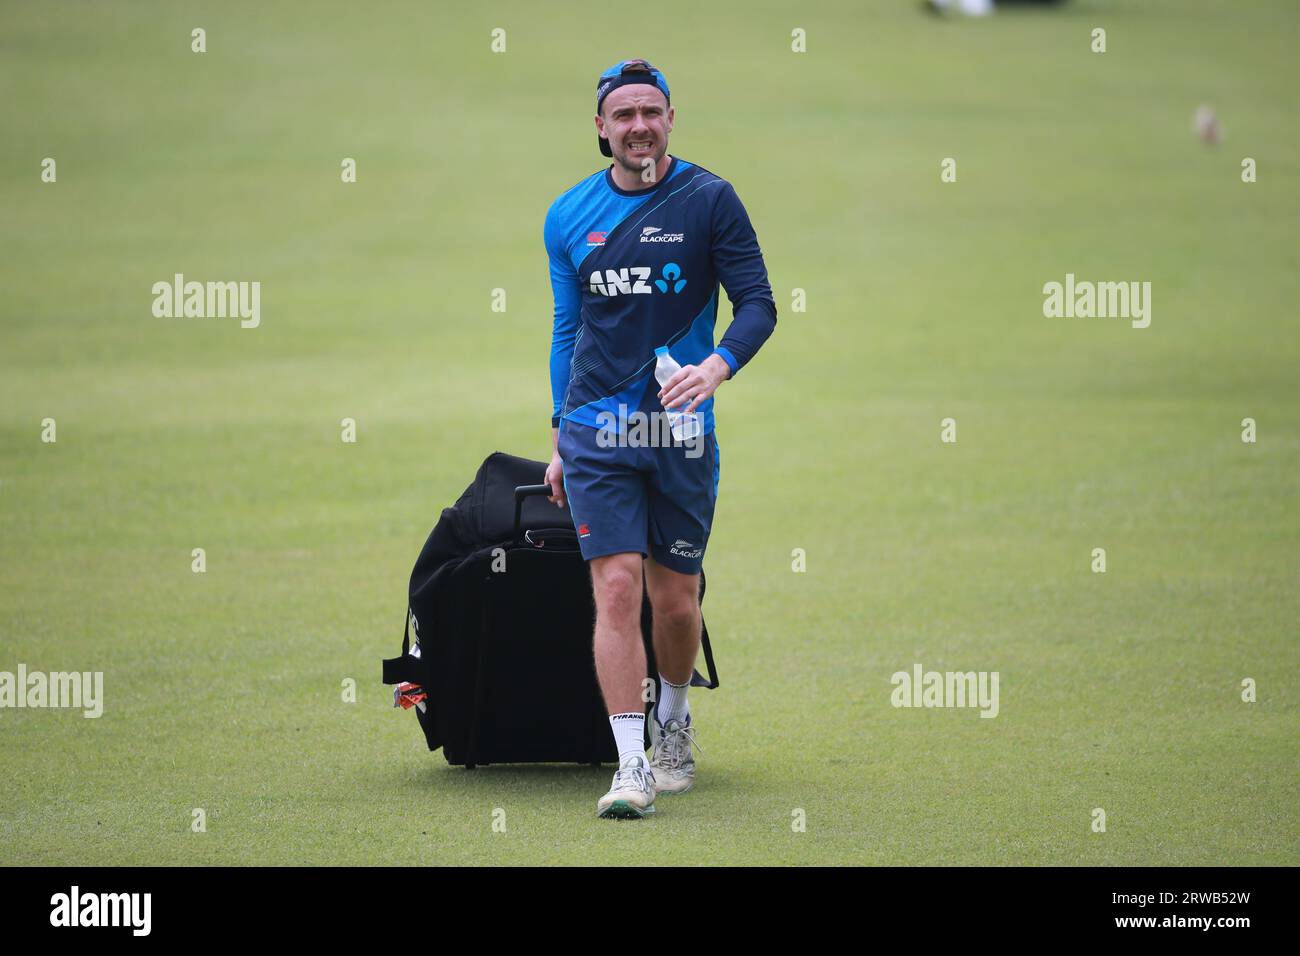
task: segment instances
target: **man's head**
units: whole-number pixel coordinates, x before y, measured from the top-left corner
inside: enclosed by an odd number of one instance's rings
[[[605,71],[598,80],[596,125],[601,153],[612,157],[628,171],[639,173],[649,165],[658,163],[666,153],[675,113],[671,105],[668,84],[662,74],[644,60],[625,60]]]

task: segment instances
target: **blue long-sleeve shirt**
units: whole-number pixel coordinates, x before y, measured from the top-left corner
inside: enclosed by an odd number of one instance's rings
[[[655,378],[655,348],[666,344],[679,365],[697,364],[716,351],[734,374],[751,360],[776,326],[776,309],[760,247],[748,215],[730,183],[702,168],[674,156],[666,176],[652,188],[632,192],[617,187],[608,168],[588,177],[558,197],[547,212],[544,231],[555,304],[550,368],[553,428],[564,420],[599,428],[598,414],[606,410],[618,418],[620,405],[647,414],[662,410]],[[713,344],[720,283],[733,305],[733,318],[720,344]],[[711,397],[698,407],[706,434],[715,428]]]

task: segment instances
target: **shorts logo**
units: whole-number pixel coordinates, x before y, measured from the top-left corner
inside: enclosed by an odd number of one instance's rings
[[[602,246],[606,242],[607,231],[590,231],[587,237],[587,244],[589,247]]]
[[[590,536],[590,531],[589,526],[585,523],[581,523],[578,528],[578,533],[579,537],[585,537]]]
[[[670,553],[684,558],[693,559],[700,557],[703,551],[702,547],[691,551],[683,550],[694,547],[691,543],[683,539],[677,539],[674,544],[670,549]]]

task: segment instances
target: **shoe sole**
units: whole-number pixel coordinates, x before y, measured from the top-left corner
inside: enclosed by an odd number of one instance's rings
[[[661,788],[656,781],[656,796],[661,795],[680,795],[690,790],[694,786],[695,780],[694,775],[686,778],[686,786],[675,790],[673,789]],[[668,779],[668,775],[665,770],[663,778]]]
[[[654,812],[654,804],[641,808],[625,800],[615,800],[611,805],[598,812],[598,818],[607,819],[640,819]]]
[[[683,794],[692,789],[694,785],[693,779],[687,786],[676,790],[664,789],[656,789],[656,797],[663,795],[673,796]]]

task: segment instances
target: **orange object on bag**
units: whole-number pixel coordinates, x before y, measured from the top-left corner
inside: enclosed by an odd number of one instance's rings
[[[394,707],[401,707],[407,710],[413,706],[422,705],[427,699],[427,693],[420,685],[408,682],[402,682],[394,689]]]

